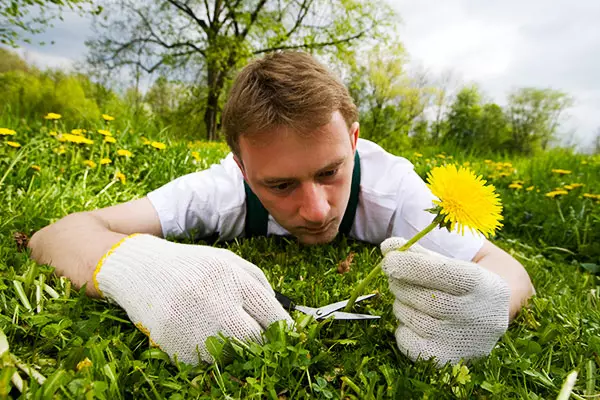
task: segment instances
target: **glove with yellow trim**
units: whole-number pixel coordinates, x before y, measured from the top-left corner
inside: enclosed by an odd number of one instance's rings
[[[261,332],[274,321],[285,320],[291,325],[294,321],[276,299],[273,291],[262,270],[228,250],[206,246],[173,243],[150,235],[139,234],[127,237],[107,253],[99,263],[94,274],[94,284],[102,296],[119,304],[138,328],[148,335],[153,343],[157,345],[171,357],[189,364],[197,364],[200,359],[209,362],[214,361],[205,346],[206,339],[219,333],[243,340],[261,341]]]
[[[382,269],[388,275],[390,291],[395,295],[394,314],[400,322],[395,334],[398,347],[406,355],[414,361],[420,356],[423,360],[435,357],[438,364],[452,363],[488,355],[500,337],[507,330],[509,319],[509,309],[510,289],[505,280],[498,275],[472,262],[452,259],[428,250],[417,244],[405,251],[395,251],[407,241],[402,238],[394,237],[386,240],[381,244],[381,250],[384,255]]]

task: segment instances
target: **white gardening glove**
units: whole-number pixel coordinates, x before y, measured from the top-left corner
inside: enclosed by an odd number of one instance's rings
[[[206,246],[173,243],[150,235],[134,235],[125,239],[108,252],[99,263],[94,274],[94,283],[101,294],[119,304],[138,328],[148,335],[150,339],[171,357],[189,364],[198,364],[199,358],[208,362],[214,361],[205,346],[206,339],[219,333],[243,340],[261,341],[261,331],[273,322],[284,319],[291,325],[293,320],[275,298],[274,292],[263,273],[259,268],[228,250]]]
[[[385,240],[381,245],[381,250],[384,255],[382,269],[388,275],[390,291],[395,295],[394,314],[400,323],[395,335],[398,347],[406,355],[414,361],[418,358],[427,359],[435,357],[439,366],[449,362],[456,364],[461,359],[465,360],[488,355],[500,337],[508,328],[510,290],[508,284],[499,276],[474,263],[449,258],[428,250],[415,243],[408,251],[397,251],[407,240],[395,237]]]

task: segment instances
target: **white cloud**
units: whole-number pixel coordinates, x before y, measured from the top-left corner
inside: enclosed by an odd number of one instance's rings
[[[596,0],[505,0],[501,2],[477,0],[419,0],[387,0],[400,15],[403,21],[399,30],[400,36],[413,60],[435,72],[453,70],[465,81],[475,81],[493,100],[502,104],[508,92],[516,88],[525,86],[548,87],[564,91],[575,97],[575,105],[569,112],[570,117],[564,128],[565,132],[574,130],[583,146],[590,143],[596,128],[600,126],[600,40],[600,2]]]

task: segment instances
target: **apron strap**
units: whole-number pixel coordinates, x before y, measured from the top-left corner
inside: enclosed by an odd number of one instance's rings
[[[268,228],[268,212],[264,207],[256,195],[252,191],[246,181],[244,181],[244,186],[246,197],[245,237],[267,236]],[[361,174],[360,165],[360,159],[358,151],[355,151],[355,160],[352,179],[350,196],[346,210],[339,228],[339,232],[344,235],[349,235],[351,229],[354,222],[356,211],[358,206],[359,198]]]

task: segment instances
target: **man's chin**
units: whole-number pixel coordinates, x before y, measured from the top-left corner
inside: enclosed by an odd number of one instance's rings
[[[322,233],[317,234],[303,233],[299,235],[296,235],[300,243],[307,245],[314,245],[325,244],[329,243],[334,240],[338,233],[337,229],[333,230],[329,230]]]

